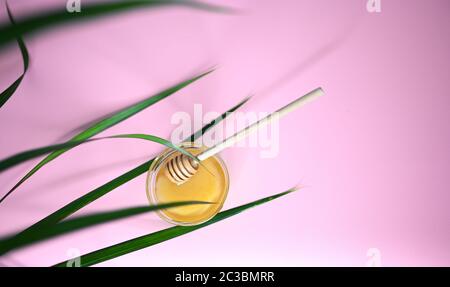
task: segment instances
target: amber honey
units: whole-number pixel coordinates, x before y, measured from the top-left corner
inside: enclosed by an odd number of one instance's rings
[[[228,172],[224,163],[220,157],[216,155],[204,160],[196,173],[186,182],[178,186],[168,178],[165,171],[167,162],[181,153],[171,149],[167,149],[154,161],[149,170],[147,181],[147,194],[152,204],[159,204],[172,202],[189,201],[205,201],[212,204],[201,204],[182,206],[158,211],[159,215],[165,220],[180,225],[193,225],[202,223],[208,220],[218,213],[222,207],[227,195],[229,184]],[[197,147],[190,143],[181,145],[187,150],[193,154],[199,154],[204,148]]]

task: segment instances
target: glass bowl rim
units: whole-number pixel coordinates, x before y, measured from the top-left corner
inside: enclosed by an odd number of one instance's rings
[[[146,194],[150,204],[154,205],[159,204],[156,197],[154,185],[155,184],[156,176],[163,165],[162,164],[171,156],[178,151],[174,149],[168,147],[159,154],[152,162],[149,168],[147,173],[146,184]],[[200,221],[190,222],[177,221],[172,219],[163,212],[163,210],[156,210],[156,212],[160,218],[169,223],[182,226],[192,226],[201,224],[207,222],[220,212],[227,198],[229,189],[229,175],[227,167],[225,163],[221,157],[217,154],[213,156],[216,159],[223,171],[226,185],[223,192],[224,192],[223,199],[217,208],[217,212],[213,214],[209,217]],[[184,142],[178,145],[178,146],[182,148],[191,148],[204,150],[208,147],[200,145],[193,142]]]

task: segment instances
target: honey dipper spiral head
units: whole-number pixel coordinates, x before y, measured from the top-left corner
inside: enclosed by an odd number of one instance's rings
[[[166,165],[166,176],[173,182],[178,185],[182,184],[194,175],[198,171],[199,164],[192,159],[187,156],[183,154],[180,154],[169,161]]]

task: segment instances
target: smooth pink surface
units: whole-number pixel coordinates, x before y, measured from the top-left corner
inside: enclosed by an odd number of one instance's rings
[[[48,31],[26,39],[31,58],[30,69],[18,91],[0,111],[0,158],[31,148],[69,139],[80,126],[135,102],[174,83],[217,64],[220,68],[208,77],[101,134],[146,133],[168,137],[174,126],[170,124],[170,116],[177,111],[193,112],[193,103],[202,103],[205,111],[223,112],[253,91],[256,95],[242,110],[251,111],[271,111],[316,87],[323,86],[326,96],[280,121],[280,155],[274,159],[260,159],[258,149],[234,148],[222,153],[231,174],[231,187],[225,209],[283,191],[300,182],[308,186],[300,191],[198,231],[101,264],[105,266],[248,266],[364,266],[369,258],[365,254],[370,247],[379,248],[383,266],[450,266],[450,222],[448,176],[450,168],[450,102],[448,85],[450,81],[450,1],[382,1],[382,13],[367,13],[365,0],[222,1],[221,2],[243,11],[237,15],[224,15],[182,8],[146,9]],[[0,206],[1,235],[20,230],[82,195],[143,162],[160,151],[161,146],[136,140],[110,140],[77,147],[43,168]],[[12,253],[0,259],[4,265],[46,266],[68,259],[67,249],[76,248],[85,253],[170,226],[155,215],[148,214],[86,230]],[[79,214],[147,204],[144,174],[91,204]],[[22,71],[21,57],[15,45],[0,53],[0,86],[2,90]],[[8,1],[17,18],[40,9],[61,5],[61,1]],[[5,193],[38,161],[34,160],[0,174],[1,193]],[[0,19],[7,19],[3,2]]]

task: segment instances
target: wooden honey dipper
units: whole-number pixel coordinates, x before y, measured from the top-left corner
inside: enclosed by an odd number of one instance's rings
[[[271,122],[276,120],[296,109],[325,94],[321,88],[317,88],[287,105],[279,109],[275,112],[250,125],[219,143],[218,144],[207,149],[198,155],[197,158],[199,161],[203,161],[244,138],[261,127],[266,125]],[[169,161],[166,166],[166,176],[173,182],[178,185],[181,185],[194,175],[197,171],[200,164],[193,159],[183,154],[180,154]]]

